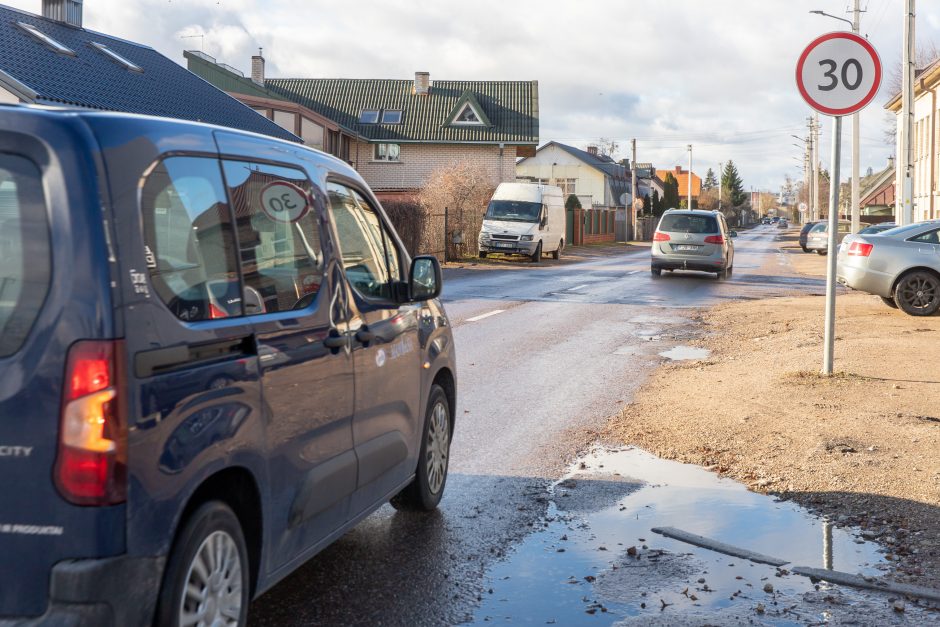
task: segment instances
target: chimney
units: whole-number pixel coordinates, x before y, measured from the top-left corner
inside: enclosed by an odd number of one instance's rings
[[[598,147],[593,145],[587,147],[587,151],[591,156],[596,157],[598,156]]]
[[[675,168],[675,172],[676,174],[680,174],[683,173],[681,166],[676,166]]]
[[[430,84],[430,77],[429,72],[415,72],[414,87],[414,91],[415,95],[426,96],[429,94]]]
[[[893,156],[889,156],[887,162],[887,166],[889,169],[895,167],[895,160]]]
[[[263,86],[265,82],[265,60],[262,54],[262,48],[259,48],[259,54],[252,57],[251,80],[258,85]]]
[[[82,8],[83,0],[42,0],[42,13],[43,17],[68,24],[80,28],[82,27]]]

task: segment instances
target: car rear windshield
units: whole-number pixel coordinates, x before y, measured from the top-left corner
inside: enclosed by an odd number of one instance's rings
[[[909,235],[923,228],[926,225],[919,223],[915,223],[896,227],[881,232],[880,235],[887,236],[902,236]]]
[[[667,214],[662,219],[658,230],[666,232],[697,233],[695,234],[710,233],[719,233],[718,221],[712,216],[708,216],[688,214]]]
[[[543,204],[534,202],[507,200],[492,200],[489,204],[485,215],[486,219],[529,222],[537,222],[540,216]]]
[[[22,157],[0,153],[0,357],[11,355],[21,347],[40,312],[50,284],[51,256],[48,225],[40,172],[32,162]]]

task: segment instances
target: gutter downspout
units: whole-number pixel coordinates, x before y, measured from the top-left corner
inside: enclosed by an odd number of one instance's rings
[[[922,91],[930,91],[932,98],[932,102],[930,119],[931,121],[930,158],[929,162],[930,166],[929,212],[930,220],[935,217],[936,174],[936,161],[937,113],[937,87],[927,90],[925,80],[921,77],[920,84]]]

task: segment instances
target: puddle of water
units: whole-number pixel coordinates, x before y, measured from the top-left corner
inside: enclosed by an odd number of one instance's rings
[[[701,348],[686,346],[677,346],[669,350],[659,353],[659,355],[674,361],[685,360],[698,360],[707,358],[711,354],[709,350]]]
[[[854,613],[842,618],[862,617],[860,624],[890,624],[915,618],[909,610],[906,617],[893,615],[884,596],[868,597],[854,590],[821,584],[816,586],[807,578],[677,541],[651,532],[652,527],[670,526],[791,562],[784,569],[797,565],[829,568],[866,575],[880,575],[878,545],[861,541],[844,529],[834,528],[795,504],[748,491],[745,486],[695,466],[664,460],[637,449],[610,451],[598,449],[576,462],[567,476],[552,487],[549,510],[541,528],[526,538],[509,558],[489,571],[485,595],[472,623],[590,624],[694,624],[735,622],[780,625],[802,625],[809,621],[829,621],[832,605]],[[759,602],[764,613],[755,613]]]

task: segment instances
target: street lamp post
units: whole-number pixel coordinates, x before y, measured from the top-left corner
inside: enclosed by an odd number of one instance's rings
[[[721,211],[722,207],[722,198],[723,174],[723,170],[724,166],[723,162],[719,162],[719,174],[718,185],[719,189],[718,200],[718,210]]]

